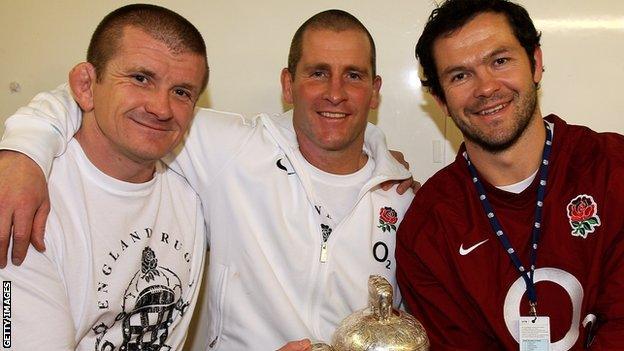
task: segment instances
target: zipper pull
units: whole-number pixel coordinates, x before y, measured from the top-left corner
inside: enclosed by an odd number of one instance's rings
[[[327,260],[327,244],[324,240],[321,245],[320,260],[321,263],[325,263]]]

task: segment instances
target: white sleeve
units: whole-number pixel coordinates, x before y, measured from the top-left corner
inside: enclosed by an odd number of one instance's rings
[[[188,133],[180,145],[169,155],[165,158],[165,162],[176,172],[185,177],[191,186],[199,195],[201,200],[204,204],[209,200],[207,193],[209,188],[221,172],[245,145],[255,131],[257,132],[255,121],[250,121],[238,114],[224,112],[201,108],[196,111],[195,116]]]
[[[0,276],[3,282],[3,309],[6,314],[6,306],[10,304],[10,323],[11,349],[18,350],[75,350],[75,329],[66,292],[55,263],[50,251],[55,251],[49,247],[45,253],[39,253],[30,246],[26,260],[19,268],[9,264],[4,270],[0,270]],[[4,322],[5,328],[7,320],[5,318]]]
[[[5,124],[5,132],[0,143],[0,149],[17,151],[25,154],[35,161],[42,169],[47,179],[49,175],[54,157],[61,155],[66,149],[67,141],[71,139],[80,127],[82,118],[82,111],[71,95],[67,84],[63,84],[54,90],[38,94],[30,101],[28,105],[17,110],[15,114],[8,118]]]

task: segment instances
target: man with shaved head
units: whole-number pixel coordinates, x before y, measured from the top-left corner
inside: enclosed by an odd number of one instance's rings
[[[187,132],[194,113],[195,103],[206,85],[208,74],[205,44],[201,35],[191,23],[173,11],[153,5],[129,5],[113,11],[102,20],[92,37],[86,61],[76,65],[70,74],[70,86],[84,117],[73,139],[69,142],[63,155],[56,160],[49,178],[51,210],[46,229],[46,252],[32,251],[22,267],[10,266],[0,272],[11,298],[9,346],[16,350],[180,350],[184,344],[193,309],[198,298],[204,260],[205,228],[199,198],[183,178],[169,169],[159,160],[176,146]]]

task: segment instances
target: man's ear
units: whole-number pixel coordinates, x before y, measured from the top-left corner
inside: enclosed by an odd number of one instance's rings
[[[281,77],[280,77],[282,88],[282,92],[283,98],[285,102],[291,105],[293,104],[292,87],[293,83],[293,78],[294,78],[288,69],[289,68],[284,68],[281,73]]]
[[[534,83],[539,84],[542,78],[543,70],[544,70],[542,52],[541,47],[538,46],[534,51],[533,55],[535,63],[533,77]]]
[[[380,97],[380,91],[382,83],[382,77],[378,75],[373,78],[373,93],[370,104],[370,109],[377,109],[379,106],[381,98]]]
[[[91,63],[83,62],[73,67],[69,74],[69,84],[73,95],[76,101],[84,112],[89,112],[94,109],[93,98],[93,89],[97,79],[95,68]]]

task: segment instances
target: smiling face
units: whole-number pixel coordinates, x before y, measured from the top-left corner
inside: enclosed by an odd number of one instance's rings
[[[467,143],[471,143],[491,152],[506,150],[518,140],[531,122],[540,117],[537,105],[537,84],[541,80],[542,70],[541,50],[537,47],[534,53],[535,65],[533,70],[525,50],[514,35],[505,15],[487,12],[480,14],[456,31],[438,38],[433,44],[433,53],[440,82],[446,101],[437,100],[445,111],[451,117],[462,132]]]
[[[89,113],[93,118],[91,137],[99,138],[100,143],[108,147],[108,157],[124,158],[136,163],[152,163],[162,157],[178,144],[186,131],[192,118],[195,104],[201,91],[205,72],[205,61],[201,55],[187,52],[174,53],[164,44],[138,28],[126,27],[116,53],[108,62],[105,69],[98,82],[92,83],[93,109]]]
[[[304,33],[302,43],[302,54],[293,76],[286,68],[282,73],[283,96],[287,102],[293,105],[294,113],[293,122],[300,149],[306,158],[318,159],[331,152],[347,152],[356,155],[361,154],[369,110],[378,107],[381,80],[380,76],[373,76],[370,58],[371,50],[369,41],[365,33],[353,29],[338,31],[319,29],[309,29]]]

